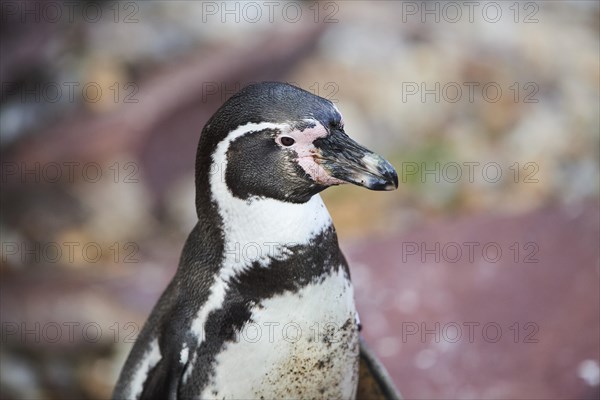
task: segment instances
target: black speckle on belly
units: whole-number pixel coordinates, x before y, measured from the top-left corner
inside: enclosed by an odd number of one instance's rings
[[[330,399],[345,399],[344,393],[348,393],[349,389],[341,386],[350,373],[352,377],[351,385],[356,385],[358,377],[358,337],[353,315],[340,327],[335,336],[335,340],[322,340],[314,341],[304,340],[298,342],[298,349],[293,356],[280,365],[276,366],[268,373],[260,388],[268,388],[270,396],[275,398]],[[258,398],[262,393],[257,393]]]

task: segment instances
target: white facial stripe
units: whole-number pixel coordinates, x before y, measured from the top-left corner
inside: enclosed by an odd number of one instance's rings
[[[211,287],[207,302],[200,308],[191,326],[191,330],[198,340],[197,347],[204,341],[205,324],[210,313],[220,308],[225,298],[230,279],[256,262],[266,266],[270,258],[283,259],[288,256],[285,246],[293,244],[305,244],[332,224],[330,216],[320,197],[316,194],[308,202],[301,204],[289,203],[269,198],[254,199],[250,202],[233,196],[224,179],[227,163],[227,152],[232,141],[244,135],[268,129],[277,129],[286,134],[291,134],[290,126],[286,124],[264,123],[249,123],[239,127],[230,133],[217,147],[212,157],[213,165],[210,171],[220,171],[212,174],[209,179],[212,198],[217,205],[223,224],[225,252],[222,266]],[[188,379],[192,372],[196,359],[195,354],[184,375],[184,383]]]
[[[161,355],[158,340],[154,339],[150,344],[149,348],[135,370],[135,373],[131,381],[128,398],[137,399],[142,393],[144,387],[144,383],[146,382],[148,373],[161,359]]]

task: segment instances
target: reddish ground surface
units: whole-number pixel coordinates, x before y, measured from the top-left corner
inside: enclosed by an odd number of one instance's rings
[[[599,360],[600,345],[599,250],[600,237],[597,206],[545,210],[521,217],[501,218],[487,217],[432,225],[411,233],[388,237],[379,237],[345,248],[353,270],[357,301],[363,325],[363,334],[379,354],[405,398],[434,399],[474,398],[549,399],[598,398],[599,387],[588,385],[578,376],[583,360]],[[435,249],[436,242],[440,244],[439,263],[435,259],[436,252],[426,253],[419,249]],[[473,260],[469,260],[467,242],[476,242]],[[511,245],[516,242],[522,247],[516,261]],[[502,249],[502,256],[495,262],[497,248]],[[457,258],[456,245],[463,250],[462,257]]]

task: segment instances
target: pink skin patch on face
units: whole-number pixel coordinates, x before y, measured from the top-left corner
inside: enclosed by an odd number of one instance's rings
[[[313,121],[316,125],[312,128],[307,128],[302,131],[298,130],[292,130],[277,137],[277,142],[285,148],[293,149],[298,155],[298,163],[309,176],[317,183],[328,186],[342,184],[346,182],[332,176],[316,161],[315,156],[319,157],[317,150],[313,143],[316,139],[326,137],[328,132],[319,122]],[[281,138],[286,136],[294,139],[295,143],[291,146],[284,146],[281,142]]]

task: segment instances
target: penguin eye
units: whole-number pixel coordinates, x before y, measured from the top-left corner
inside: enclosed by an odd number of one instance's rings
[[[280,139],[282,145],[287,147],[292,146],[295,142],[296,141],[292,138],[287,136],[282,136]]]

